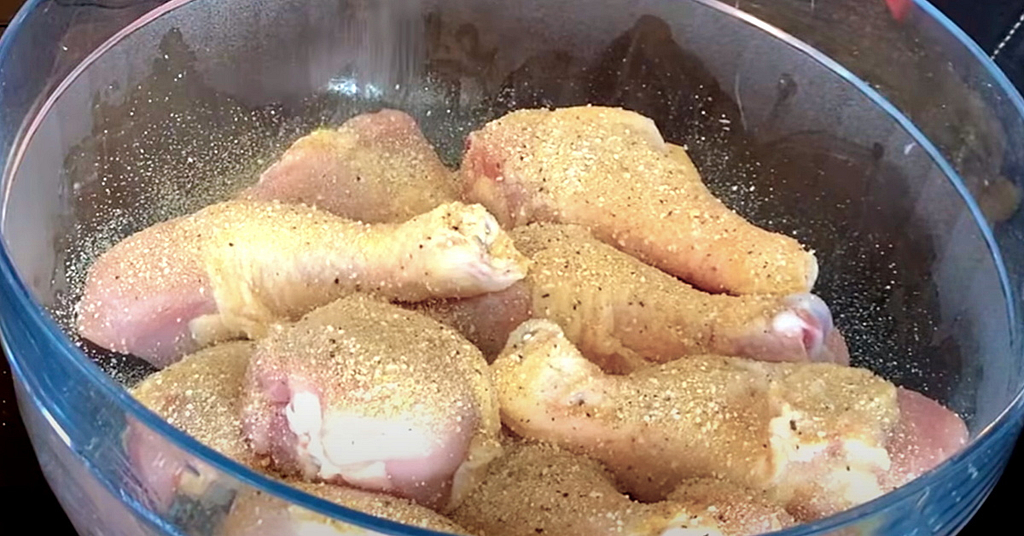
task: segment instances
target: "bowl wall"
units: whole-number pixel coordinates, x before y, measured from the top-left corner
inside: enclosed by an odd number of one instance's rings
[[[701,0],[589,1],[584,14],[575,1],[421,0],[340,2],[197,0],[166,3],[120,31],[65,78],[35,79],[17,68],[4,75],[49,96],[47,101],[16,102],[4,126],[10,152],[0,194],[0,230],[3,234],[0,323],[18,380],[21,405],[48,478],[81,531],[97,528],[213,534],[226,502],[160,509],[125,454],[124,432],[129,425],[150,429],[167,453],[222,472],[226,488],[262,487],[288,500],[388,534],[420,534],[276,486],[172,430],[120,391],[151,371],[140,360],[99,351],[66,336],[87,267],[98,254],[132,232],[232,195],[301,135],[316,126],[339,124],[356,113],[388,106],[411,112],[448,162],[456,166],[466,133],[514,108],[592,103],[629,107],[653,118],[669,141],[686,145],[711,189],[737,211],[765,227],[791,234],[815,249],[823,270],[818,287],[850,342],[855,362],[945,403],[966,417],[973,439],[971,447],[913,485],[832,519],[796,529],[795,533],[832,531],[852,523],[865,533],[953,532],[975,511],[1001,471],[1018,431],[1023,377],[1018,310],[1024,263],[1018,180],[1024,142],[1020,96],[926,5],[916,5],[901,23],[881,11],[846,12],[842,1],[807,18],[795,0],[736,5],[748,11]],[[5,65],[27,66],[22,42],[5,40]]]

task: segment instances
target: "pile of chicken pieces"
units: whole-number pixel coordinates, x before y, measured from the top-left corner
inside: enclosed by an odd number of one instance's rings
[[[446,533],[482,536],[743,535],[767,532],[830,515],[882,495],[929,470],[967,443],[967,429],[959,417],[937,403],[849,364],[849,354],[826,304],[811,292],[819,270],[815,257],[794,239],[758,228],[731,211],[710,193],[683,148],[665,142],[651,120],[620,108],[584,107],[514,111],[469,135],[460,171],[446,169],[410,115],[392,110],[364,114],[299,139],[247,189],[232,199],[143,230],[112,247],[91,266],[78,312],[80,336],[111,351],[135,354],[162,369],[131,389],[133,397],[173,425],[223,455],[314,496],[383,518]],[[199,497],[225,484],[220,472],[171,447],[140,423],[129,423],[124,444],[154,507],[165,511],[181,496]],[[356,528],[247,489],[235,490],[221,534],[348,534]]]

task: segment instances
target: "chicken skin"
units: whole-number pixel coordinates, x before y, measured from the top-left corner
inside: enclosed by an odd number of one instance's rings
[[[522,110],[508,114],[469,136],[461,171],[465,199],[485,205],[506,229],[534,222],[572,223],[584,226],[599,239],[704,290],[716,293],[786,295],[811,291],[819,270],[814,256],[792,238],[757,228],[732,211],[710,193],[684,150],[665,143],[653,121],[635,113],[619,109],[587,106],[552,110]]]
[[[257,462],[244,441],[241,420],[241,394],[253,347],[252,342],[236,341],[207,348],[151,375],[130,390],[132,396],[166,421],[203,444],[244,465],[252,466]],[[220,479],[220,472],[169,445],[159,436],[140,424],[132,422],[126,430],[126,448],[137,474],[145,483],[145,489],[152,494],[153,502],[164,511],[180,492],[196,498],[202,496]]]
[[[420,314],[362,295],[353,295],[311,312],[295,324],[279,327],[258,344],[250,367],[244,394],[243,427],[254,453],[268,461],[275,471],[307,480],[333,482],[408,498],[441,512],[454,507],[477,482],[490,460],[500,454],[498,439],[500,420],[495,396],[489,380],[487,364],[479,350],[453,330]]]
[[[873,499],[927,469],[965,444],[967,437],[965,425],[952,412],[910,391],[903,391],[866,370],[829,364],[770,363],[715,356],[694,356],[637,371],[627,376],[608,376],[581,355],[554,322],[531,319],[511,335],[508,346],[491,367],[504,424],[520,435],[551,442],[601,461],[633,496],[642,501],[661,501],[684,480],[703,477],[719,478],[756,490],[762,490],[800,520],[815,519]]]
[[[202,350],[150,376],[131,390],[131,394],[148,408],[200,442],[240,463],[262,471],[263,467],[249,449],[242,432],[242,396],[246,373],[256,343],[246,341],[226,343]],[[132,425],[128,430],[126,441],[137,475],[141,476],[161,511],[166,511],[174,500],[184,496],[206,502],[230,497],[234,490],[233,480],[222,478],[215,469],[171,448],[141,425]],[[339,534],[377,534],[370,531],[363,531],[281,502],[257,491],[246,489],[233,500],[223,534],[324,534],[310,531],[313,527]],[[370,514],[415,526],[462,534],[466,532],[434,511],[399,498],[331,485],[289,481],[289,485],[316,496]]]
[[[456,522],[480,534],[491,536],[534,536],[539,533],[566,536],[685,536],[722,535],[735,536],[771,532],[793,524],[794,520],[782,508],[738,487],[719,481],[695,481],[684,483],[679,494],[684,500],[671,499],[662,502],[647,504],[635,502],[617,490],[610,475],[599,463],[550,445],[517,441],[506,446],[506,454],[492,464],[485,480],[451,516]],[[701,496],[691,501],[687,493]]]
[[[358,115],[334,130],[321,129],[297,140],[278,161],[265,171],[256,185],[242,193],[243,198],[307,204],[346,218],[368,223],[384,223],[401,222],[460,198],[454,174],[444,166],[412,117],[403,112],[386,109],[378,112]]]
[[[101,347],[141,357],[162,368],[185,354],[212,343],[233,338],[262,336],[271,323],[293,320],[319,306],[356,291],[373,292],[393,300],[415,301],[439,297],[465,297],[501,290],[523,277],[529,261],[515,250],[509,237],[480,205],[446,204],[400,224],[362,224],[302,205],[236,200],[213,205],[191,215],[155,225],[123,240],[100,257],[90,269],[79,308],[78,333]]]
[[[234,502],[221,530],[222,536],[379,536],[380,533],[338,521],[255,490],[245,490]],[[289,485],[314,496],[367,514],[408,525],[428,529],[447,534],[470,535],[467,531],[438,513],[410,501],[386,495],[327,484],[316,484],[288,480]]]
[[[751,295],[737,296],[707,294],[595,239],[581,227],[555,224],[531,224],[510,231],[517,249],[532,259],[531,269],[524,279],[503,291],[467,299],[424,302],[416,308],[456,328],[492,358],[500,352],[513,329],[530,318],[546,318],[561,326],[569,340],[606,372],[627,373],[653,363],[663,363],[687,355],[711,354],[739,356],[768,361],[804,361],[848,363],[848,353],[841,334],[835,329],[828,306],[813,294],[797,294],[784,297]]]

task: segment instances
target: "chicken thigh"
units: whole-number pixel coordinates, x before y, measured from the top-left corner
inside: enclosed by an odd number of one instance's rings
[[[412,117],[403,112],[386,109],[375,113],[361,114],[349,120],[336,130],[321,129],[297,140],[280,159],[262,174],[258,184],[242,193],[243,198],[307,204],[343,217],[367,223],[401,222],[460,198],[454,174],[444,166]]]
[[[632,495],[642,501],[661,501],[683,481],[698,477],[722,478],[742,486],[765,491],[800,520],[814,519],[868,501],[912,478],[956,451],[967,441],[966,427],[952,412],[916,394],[903,391],[866,370],[828,364],[769,363],[715,356],[694,356],[638,371],[628,376],[608,376],[582,356],[554,322],[531,319],[511,335],[508,346],[492,367],[504,424],[520,435],[552,442],[603,462]]]
[[[610,475],[599,463],[549,445],[516,441],[506,446],[506,455],[493,463],[485,480],[452,515],[453,519],[469,529],[488,536],[534,536],[538,533],[565,536],[685,536],[762,534],[793,524],[793,519],[780,507],[728,483],[708,480],[685,483],[679,495],[685,500],[671,500],[650,504],[636,502],[617,491]],[[690,500],[685,489],[690,488],[702,497]]]
[[[79,308],[78,330],[81,336],[102,347],[119,352],[134,354],[162,367],[199,348],[225,339],[262,336],[270,323],[292,320],[343,295],[362,290],[405,302],[437,297],[465,297],[501,290],[523,277],[529,261],[515,250],[509,237],[480,205],[446,204],[401,224],[360,224],[306,206],[256,201],[230,201],[210,206],[192,215],[155,225],[127,238],[102,255],[90,269]]]
[[[257,463],[244,441],[241,422],[241,393],[253,346],[252,342],[230,342],[202,350],[148,377],[130,390],[132,396],[166,421],[203,444],[242,464],[251,466]],[[133,421],[127,428],[125,442],[127,451],[134,468],[157,507],[164,512],[179,494],[202,497],[221,479],[218,471],[166,442],[163,438],[140,423]]]
[[[841,334],[834,327],[828,306],[813,294],[797,294],[784,297],[756,295],[735,296],[706,294],[594,238],[581,227],[555,224],[531,224],[510,231],[517,249],[532,259],[531,269],[524,279],[503,291],[467,299],[424,302],[416,308],[460,330],[492,359],[500,352],[513,329],[529,318],[544,318],[556,322],[584,355],[607,372],[626,373],[653,363],[662,363],[687,355],[712,354],[739,356],[768,361],[808,361],[848,363],[848,353]]]
[[[791,294],[811,291],[819,270],[814,256],[793,239],[755,227],[733,212],[708,191],[684,149],[664,143],[654,122],[638,114],[620,109],[587,106],[552,110],[523,110],[510,113],[469,136],[460,175],[466,199],[485,205],[506,229],[536,221],[581,224],[598,238],[708,292],[738,294]]]
[[[500,454],[498,439],[500,422],[496,399],[489,380],[487,364],[479,350],[453,330],[426,317],[363,295],[353,295],[311,312],[294,325],[278,327],[258,344],[248,373],[243,414],[244,429],[254,452],[269,462],[276,471],[314,481],[335,482],[409,498],[436,510],[453,508],[475,484],[491,459]]]
[[[381,533],[338,521],[255,490],[246,490],[234,502],[222,528],[221,535],[226,536],[377,536]],[[371,515],[404,524],[450,534],[465,535],[471,534],[445,517],[427,508],[410,501],[386,495],[327,484],[315,484],[288,480],[288,485],[319,498]]]

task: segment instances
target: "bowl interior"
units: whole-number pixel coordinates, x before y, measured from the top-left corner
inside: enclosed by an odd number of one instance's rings
[[[317,126],[335,125],[360,112],[391,106],[412,113],[448,164],[457,166],[465,134],[514,108],[592,104],[629,107],[654,119],[667,140],[686,146],[710,188],[732,208],[761,226],[793,235],[815,250],[822,268],[816,291],[830,304],[857,364],[946,403],[966,418],[973,435],[990,425],[1020,392],[1023,383],[1015,302],[986,217],[1016,212],[1011,195],[983,212],[966,194],[968,187],[935,147],[898,109],[822,54],[744,14],[710,2],[657,0],[588,2],[585,15],[573,1],[363,1],[341,2],[200,0],[172,3],[115,37],[71,76],[41,111],[18,148],[0,199],[3,237],[19,275],[62,327],[70,328],[86,270],[98,254],[132,232],[227,197],[249,183],[295,139]],[[151,371],[143,362],[86,345],[68,334],[102,370],[128,386]],[[1010,272],[1019,272],[1024,263],[1010,257]]]

